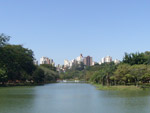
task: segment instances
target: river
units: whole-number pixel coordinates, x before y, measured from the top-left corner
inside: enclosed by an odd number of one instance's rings
[[[0,88],[0,113],[150,113],[150,91],[102,91],[98,90],[93,86],[89,84],[79,83],[57,83],[53,84],[50,84],[42,86],[28,87],[12,87]]]

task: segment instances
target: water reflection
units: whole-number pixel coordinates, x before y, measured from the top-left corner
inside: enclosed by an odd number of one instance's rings
[[[0,88],[0,113],[31,113],[32,111],[33,104],[34,94],[34,88],[30,87],[10,87],[12,88],[8,87],[10,88]],[[31,112],[28,112],[29,111]]]
[[[0,113],[149,113],[150,111],[150,91],[104,91],[96,90],[95,87],[89,84],[73,83],[60,83],[56,84],[51,84],[43,86],[31,87],[22,87],[4,88],[0,88]]]

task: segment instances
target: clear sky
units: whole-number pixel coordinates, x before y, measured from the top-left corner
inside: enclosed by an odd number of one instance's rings
[[[150,0],[0,0],[0,33],[4,33],[12,37],[10,43],[15,44],[21,44],[25,47],[33,50],[36,58],[39,60],[41,56],[46,56],[54,59],[57,65],[58,63],[63,64],[64,59],[70,60],[77,57],[81,53],[85,56],[89,55],[93,57],[95,61],[99,61],[103,57],[109,55],[113,57],[113,59],[118,59],[122,60],[124,52],[142,52],[150,50]]]

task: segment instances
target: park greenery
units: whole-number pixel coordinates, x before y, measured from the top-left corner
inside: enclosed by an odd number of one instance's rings
[[[39,65],[41,66],[34,65],[34,55],[32,50],[25,48],[21,45],[13,45],[8,43],[8,42],[10,39],[10,37],[3,34],[1,34],[0,37],[0,85],[23,85],[30,84],[28,85],[37,84],[41,84],[45,83],[54,82],[57,80],[58,76],[58,72],[57,72],[55,67],[51,65],[46,64],[44,65]]]
[[[55,82],[59,79],[66,79],[73,80],[77,79],[86,81],[90,82],[94,84],[99,84],[102,86],[117,86],[121,85],[128,86],[134,85],[135,86],[146,87],[150,85],[150,52],[148,51],[140,53],[139,52],[135,53],[129,53],[131,54],[125,53],[125,55],[121,63],[119,64],[115,64],[114,62],[106,63],[100,64],[102,65],[97,64],[93,66],[86,66],[81,62],[79,65],[78,63],[73,65],[72,67],[68,69],[66,68],[65,72],[58,73],[55,67],[49,64],[35,65],[34,62],[34,55],[33,51],[27,48],[25,48],[21,45],[13,45],[8,43],[10,39],[10,37],[3,34],[1,34],[0,37],[0,85],[29,85],[42,84],[46,83]]]
[[[143,53],[136,52],[138,53],[129,53],[131,54],[125,53],[125,55],[122,62],[120,64],[116,64],[113,62],[108,63],[104,63],[100,65],[97,64],[93,66],[87,67],[79,64],[75,66],[77,68],[72,68],[68,70],[67,69],[65,73],[60,74],[60,77],[66,79],[82,79],[86,81],[90,82],[94,84],[101,84],[101,86],[117,86],[121,85],[128,86],[133,86],[148,87],[150,83],[150,52],[147,51]]]

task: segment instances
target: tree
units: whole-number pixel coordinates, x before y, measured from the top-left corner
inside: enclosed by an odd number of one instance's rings
[[[42,69],[38,68],[33,72],[33,79],[35,83],[43,83],[44,82],[45,74],[44,76],[44,71]]]
[[[7,80],[7,76],[5,70],[1,69],[0,70],[0,81],[2,84],[3,86],[4,84]]]
[[[56,71],[56,67],[50,64],[41,64],[40,66],[47,68],[51,70]]]
[[[150,53],[149,52],[141,53],[138,52],[134,53],[129,53],[131,54],[125,53],[125,55],[123,59],[123,63],[126,63],[131,65],[140,64],[150,64]]]
[[[92,81],[96,83],[102,84],[105,85],[105,76],[106,78],[104,70],[100,70],[96,72],[92,75],[91,80]]]
[[[44,77],[45,75],[44,81],[47,82],[56,82],[58,78],[58,72],[54,71],[55,70],[48,68],[50,67],[46,67],[42,65],[41,65],[38,67],[44,71]]]
[[[0,59],[0,67],[6,70],[6,74],[8,77],[8,79],[13,81],[18,80],[22,80],[22,75],[30,75],[30,77],[35,69],[35,65],[33,63],[34,58],[33,56],[33,52],[30,50],[26,48],[24,48],[20,45],[5,45],[5,46],[1,48],[0,57],[1,61]],[[24,76],[23,79],[24,81]]]
[[[150,52],[148,51],[147,51],[143,54],[145,54],[145,58],[146,60],[145,64],[148,64],[149,66],[150,62]]]
[[[92,70],[94,70],[98,68],[99,67],[99,71],[94,71],[94,72],[91,77],[91,81],[98,83],[100,83],[104,85],[111,85],[111,81],[110,77],[113,76],[113,72],[116,70],[116,66],[112,61],[111,63],[107,63],[103,64],[100,66],[96,67],[98,66],[95,67],[94,65],[95,69]]]
[[[7,36],[3,34],[0,34],[0,47],[4,47],[2,46],[6,45],[10,38],[10,36]]]
[[[150,73],[144,73],[146,74],[142,75],[141,79],[143,83],[149,83],[150,81]]]
[[[134,81],[135,79],[134,83],[135,81],[135,85],[139,85],[139,81],[140,81],[143,75],[145,75],[147,68],[147,66],[145,65],[133,65],[133,67],[132,65],[130,69],[130,73],[133,77],[134,75]]]
[[[115,72],[114,71],[114,75],[116,79],[117,84],[123,84],[121,83],[127,84],[128,82],[129,81],[125,78],[128,77],[125,75],[129,74],[130,70],[130,65],[128,64],[120,64],[117,68]]]

